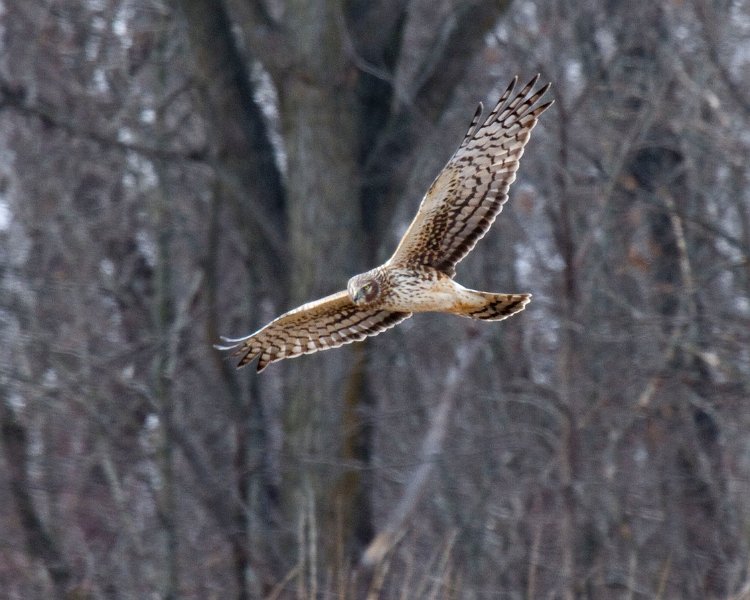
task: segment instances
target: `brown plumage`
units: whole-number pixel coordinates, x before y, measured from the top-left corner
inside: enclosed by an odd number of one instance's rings
[[[335,347],[381,333],[417,312],[446,312],[480,320],[501,320],[522,310],[530,299],[530,294],[499,294],[466,289],[453,280],[457,263],[466,256],[487,231],[507,200],[509,187],[515,179],[521,155],[539,116],[551,105],[552,101],[539,105],[539,101],[549,88],[548,84],[533,92],[538,75],[513,96],[517,77],[510,84],[486,119],[480,123],[483,108],[480,104],[462,143],[427,191],[415,217],[391,258],[381,266],[351,278],[346,290],[301,306],[281,316],[251,335],[236,339],[222,338],[227,345],[216,347],[240,357],[238,367],[242,367],[259,355],[258,372],[274,361]]]

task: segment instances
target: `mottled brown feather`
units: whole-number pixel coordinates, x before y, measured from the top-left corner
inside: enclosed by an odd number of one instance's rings
[[[353,303],[347,292],[343,291],[301,306],[280,316],[258,331],[243,338],[233,339],[221,338],[230,345],[217,347],[222,350],[233,350],[232,356],[239,357],[238,368],[250,363],[256,356],[260,356],[257,368],[259,372],[272,363],[280,360],[339,346],[363,339],[368,336],[374,336],[408,318],[412,314],[358,306]]]
[[[550,84],[533,91],[539,75],[514,96],[517,77],[505,91],[499,101],[483,122],[481,103],[459,148],[435,180],[423,199],[418,212],[391,259],[384,265],[352,278],[349,283],[350,289],[301,306],[281,316],[251,335],[236,339],[221,338],[227,345],[216,347],[222,350],[233,350],[240,368],[259,356],[257,370],[261,371],[272,362],[339,346],[375,335],[410,317],[413,312],[433,311],[446,312],[481,320],[500,320],[522,310],[531,297],[527,294],[495,294],[466,289],[452,280],[456,265],[488,230],[506,200],[509,187],[514,180],[521,155],[538,118],[552,103],[538,104]],[[351,297],[363,300],[362,291],[367,282],[378,283],[372,290],[373,299],[356,305]]]
[[[399,266],[418,265],[430,266],[453,276],[456,264],[466,256],[487,231],[507,200],[509,187],[514,180],[521,155],[539,116],[551,105],[552,101],[538,106],[539,101],[549,88],[548,84],[533,92],[539,77],[537,74],[517,95],[513,96],[517,78],[510,84],[484,122],[480,124],[482,106],[477,110],[463,142],[430,187],[422,201],[417,214],[388,263]]]

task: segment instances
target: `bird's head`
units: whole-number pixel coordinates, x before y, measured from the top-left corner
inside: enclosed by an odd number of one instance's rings
[[[374,270],[352,277],[349,281],[347,287],[348,294],[354,303],[358,305],[366,305],[371,304],[379,299],[381,291],[381,287],[377,272]]]

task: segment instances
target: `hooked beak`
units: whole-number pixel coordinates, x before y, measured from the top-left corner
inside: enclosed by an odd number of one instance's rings
[[[361,304],[364,298],[363,299],[364,294],[361,288],[357,290],[356,291],[353,296],[352,299],[355,304]]]

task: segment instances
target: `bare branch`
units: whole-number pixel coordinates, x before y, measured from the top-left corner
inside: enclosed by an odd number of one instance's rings
[[[385,525],[365,550],[359,563],[364,567],[370,568],[380,563],[402,534],[407,521],[416,508],[426,488],[426,484],[442,451],[450,417],[458,397],[459,387],[485,339],[483,335],[476,335],[457,348],[456,363],[449,368],[442,387],[443,391],[432,416],[430,427],[423,440],[419,458],[419,465],[408,478],[409,482],[402,494],[401,498],[390,512]]]
[[[11,491],[14,498],[24,532],[29,553],[42,561],[61,598],[65,596],[67,589],[73,578],[73,569],[67,561],[58,541],[43,522],[34,504],[31,493],[32,486],[28,478],[28,458],[29,454],[27,429],[19,420],[5,398],[0,400],[0,436],[9,471],[8,476]]]
[[[47,125],[61,130],[77,138],[86,139],[108,148],[137,153],[152,159],[166,159],[196,162],[204,162],[208,159],[209,153],[207,147],[191,150],[173,150],[161,147],[154,147],[136,143],[123,141],[113,136],[91,129],[80,123],[58,114],[56,110],[38,105],[32,105],[26,101],[26,94],[22,89],[14,88],[7,82],[0,80],[0,111],[4,108],[10,109],[28,117],[37,118]]]

